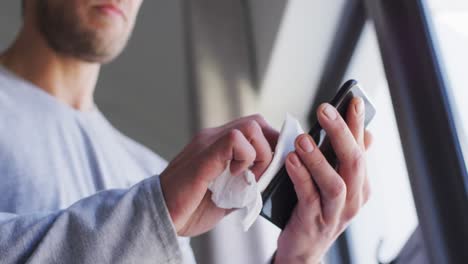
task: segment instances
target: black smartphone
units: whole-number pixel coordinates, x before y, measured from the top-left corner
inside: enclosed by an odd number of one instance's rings
[[[283,230],[287,223],[297,202],[297,197],[292,183],[284,165],[282,167],[262,193],[263,206],[261,212],[262,216]],[[357,81],[353,80],[347,80],[341,87],[333,99],[329,103],[334,106],[344,118],[350,102],[353,97],[361,97],[365,105],[365,126],[367,126],[375,115],[375,109],[364,92],[359,86]],[[310,129],[309,133],[315,141],[322,152],[332,166],[336,167],[337,163],[337,159],[332,147],[325,132],[316,119],[314,126]]]

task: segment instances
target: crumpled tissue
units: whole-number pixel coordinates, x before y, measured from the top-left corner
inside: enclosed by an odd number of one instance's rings
[[[298,120],[289,114],[287,114],[282,126],[276,147],[274,151],[273,157],[271,162],[265,171],[260,177],[257,183],[254,174],[249,170],[245,171],[240,177],[231,175],[229,167],[230,164],[227,164],[225,171],[210,184],[209,189],[212,193],[211,199],[218,207],[226,209],[239,208],[242,215],[242,227],[246,232],[255,221],[259,215],[263,204],[261,194],[265,189],[284,164],[288,153],[295,149],[294,144],[296,137],[304,132]]]

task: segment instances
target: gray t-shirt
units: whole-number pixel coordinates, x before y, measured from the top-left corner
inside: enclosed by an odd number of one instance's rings
[[[166,167],[166,162],[155,154],[117,131],[98,110],[90,112],[80,112],[59,101],[34,85],[17,77],[0,65],[0,263],[195,263],[188,239],[177,237],[162,194],[158,175]]]

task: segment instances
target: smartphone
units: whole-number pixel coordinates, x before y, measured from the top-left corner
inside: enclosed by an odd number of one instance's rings
[[[285,165],[282,167],[262,193],[263,206],[261,212],[262,216],[280,228],[284,229],[297,203],[297,197],[292,183],[286,169]],[[375,114],[375,109],[364,92],[359,86],[357,81],[353,80],[347,80],[341,87],[333,99],[329,103],[334,106],[343,117],[346,117],[346,112],[353,97],[361,97],[365,105],[365,126],[369,125]],[[328,161],[335,169],[337,165],[337,159],[329,140],[325,132],[316,119],[315,123],[308,133],[313,138]]]

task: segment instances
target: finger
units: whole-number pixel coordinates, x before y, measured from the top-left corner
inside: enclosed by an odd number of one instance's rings
[[[342,163],[350,163],[353,159],[354,152],[359,149],[358,145],[353,135],[345,122],[341,116],[334,107],[326,103],[320,106],[317,112],[319,122],[322,127],[326,132],[328,137],[329,137],[334,150],[341,164]]]
[[[325,220],[330,221],[337,219],[337,216],[340,214],[343,207],[346,193],[346,187],[343,180],[328,162],[316,144],[310,136],[306,134],[303,134],[298,137],[295,142],[296,152],[315,182],[319,190],[322,203],[322,212]]]
[[[279,132],[270,125],[264,118],[260,116],[256,121],[259,123],[262,128],[263,133],[271,148],[273,150],[275,149],[279,136]]]
[[[365,149],[367,150],[372,146],[373,140],[373,136],[371,132],[367,130],[366,129],[364,137],[364,141]]]
[[[220,127],[220,129],[226,130],[230,130],[238,127],[247,122],[251,121],[255,121],[259,124],[266,139],[270,145],[271,149],[275,149],[277,141],[279,136],[279,132],[270,125],[261,115],[257,114],[253,115],[252,115],[240,118],[226,124]]]
[[[355,177],[355,179],[348,179],[347,182],[349,182],[347,197],[347,207],[344,213],[344,220],[351,220],[357,213],[364,203],[364,200],[368,199],[367,195],[368,183],[366,173],[364,173],[364,177],[359,177],[360,170],[357,170],[354,175],[352,171],[344,177]],[[361,149],[365,149],[365,129],[364,125],[365,115],[363,98],[355,97],[352,100],[347,111],[347,123],[350,130]]]
[[[190,144],[185,147],[169,165],[170,166],[176,164],[180,165],[180,161],[185,159],[189,156],[194,156],[205,150],[206,146],[212,145],[222,137],[231,132],[231,130],[236,129],[248,122],[253,121],[257,122],[260,126],[263,134],[271,149],[274,149],[280,133],[270,126],[262,116],[257,114],[237,119],[219,127],[210,128],[206,128],[201,131],[192,139]],[[254,175],[256,175],[258,180],[259,171]],[[270,150],[270,155],[272,154]],[[260,171],[262,166],[260,166]]]
[[[245,171],[254,163],[256,156],[256,151],[250,143],[245,137],[239,130],[234,129],[231,133],[228,134],[226,141],[228,148],[224,148],[225,152],[224,160],[230,160],[230,171],[232,175],[237,175]]]
[[[250,169],[255,176],[257,181],[262,173],[266,170],[272,159],[272,150],[267,140],[264,135],[260,126],[255,120],[250,120],[240,126],[239,129],[254,148],[256,153],[256,157],[253,165]]]
[[[315,200],[319,201],[319,194],[309,172],[295,152],[292,152],[288,154],[286,161],[286,167],[288,174],[292,181],[299,201],[308,201]]]
[[[347,117],[346,119],[348,126],[356,141],[361,147],[364,147],[364,103],[362,98],[356,97],[351,100],[348,109],[346,113]]]
[[[366,176],[364,181],[362,193],[362,205],[366,204],[370,198],[371,194],[371,189],[370,185],[369,178]]]
[[[193,163],[195,164],[199,164],[197,174],[201,176],[205,181],[210,182],[222,173],[225,169],[228,162],[230,162],[230,172],[234,175],[238,175],[242,172],[248,169],[250,165],[254,162],[256,155],[255,150],[245,137],[242,132],[236,129],[234,129],[216,141],[211,147],[206,150],[208,154],[200,153],[198,162]]]
[[[351,200],[351,207],[358,203],[359,195],[361,192],[365,174],[365,157],[363,147],[358,145],[351,131],[346,124],[335,108],[328,104],[324,104],[319,107],[318,115],[319,121],[329,137],[334,150],[339,160],[340,174],[346,184],[347,190],[346,198],[349,204]]]

